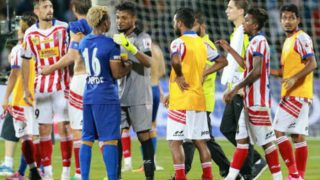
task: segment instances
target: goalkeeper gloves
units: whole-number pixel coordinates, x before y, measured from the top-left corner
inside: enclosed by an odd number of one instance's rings
[[[132,54],[134,55],[137,54],[138,50],[133,44],[129,41],[128,40],[123,33],[119,33],[121,34],[114,34],[113,38],[114,42],[122,46],[126,49]]]

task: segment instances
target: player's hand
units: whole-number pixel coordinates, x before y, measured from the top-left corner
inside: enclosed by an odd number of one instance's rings
[[[185,80],[184,76],[177,76],[175,80],[181,90],[182,91],[187,90],[189,86],[189,85]]]
[[[296,84],[297,80],[295,77],[292,77],[284,79],[283,78],[282,83],[283,83],[286,90],[289,90],[290,89]]]
[[[165,96],[164,96],[161,101],[167,109],[169,105],[169,95]]]
[[[41,68],[41,74],[44,75],[48,75],[52,73],[52,69],[51,66],[43,66],[39,67]]]
[[[8,111],[9,107],[10,109],[9,101],[6,97],[3,101],[2,105],[3,111]]]
[[[230,49],[231,48],[229,44],[226,40],[221,39],[221,40],[216,41],[215,43],[220,46],[226,51],[228,52]]]
[[[132,54],[134,55],[137,54],[138,50],[125,36],[123,33],[119,33],[121,34],[114,34],[113,38],[114,42],[122,46],[126,49]]]
[[[223,97],[223,101],[228,104],[232,101],[233,96],[237,93],[237,90],[233,89],[231,91],[227,91],[224,95]]]
[[[202,79],[202,85],[203,85],[207,77],[207,75],[203,74]]]
[[[30,106],[33,106],[32,101],[33,103],[33,98],[31,92],[29,90],[25,90],[24,93],[24,99],[26,103]]]

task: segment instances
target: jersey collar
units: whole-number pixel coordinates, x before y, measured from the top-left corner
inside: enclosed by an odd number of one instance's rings
[[[56,21],[56,19],[52,19],[52,26],[54,26]],[[37,20],[36,22],[36,26],[39,30],[39,20]]]
[[[196,32],[192,31],[186,31],[182,34],[185,35],[189,35],[187,34],[192,35],[196,34]]]
[[[265,36],[265,33],[260,31],[254,35],[249,37],[249,41],[250,41],[255,37],[259,35]]]

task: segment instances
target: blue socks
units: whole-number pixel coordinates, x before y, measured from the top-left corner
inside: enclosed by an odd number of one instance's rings
[[[27,164],[24,158],[23,154],[21,154],[20,159],[20,163],[18,171],[20,175],[24,176],[27,166]]]
[[[84,144],[81,144],[80,149],[80,167],[82,180],[89,180],[90,169],[91,159],[92,147],[88,145]]]
[[[107,144],[103,146],[103,158],[105,163],[108,176],[108,180],[118,180],[118,149],[117,145],[111,145]],[[82,173],[82,168],[81,171]]]

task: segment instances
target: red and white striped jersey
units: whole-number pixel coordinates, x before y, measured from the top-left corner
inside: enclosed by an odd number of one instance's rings
[[[270,107],[271,103],[270,84],[269,80],[270,68],[270,49],[267,41],[265,37],[261,34],[257,34],[256,36],[252,37],[248,46],[246,53],[246,69],[244,75],[244,79],[252,71],[254,62],[253,61],[255,56],[259,56],[262,58],[261,69],[261,75],[254,83],[249,85],[244,88],[245,94],[245,105],[248,107],[253,106],[257,106]]]
[[[53,20],[53,26],[48,29],[39,29],[38,23],[35,24],[28,29],[25,34],[24,40],[24,44],[22,49],[21,56],[26,59],[30,59],[34,56],[35,64],[35,70],[36,74],[35,81],[35,92],[42,93],[49,93],[58,91],[66,89],[69,89],[69,82],[70,76],[68,67],[61,70],[57,70],[46,76],[41,74],[40,67],[43,66],[51,65],[59,61],[62,56],[66,54],[69,41],[68,36],[68,24],[57,20]]]

